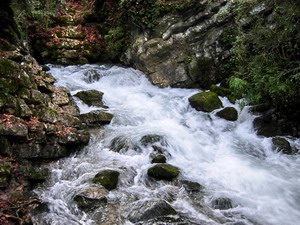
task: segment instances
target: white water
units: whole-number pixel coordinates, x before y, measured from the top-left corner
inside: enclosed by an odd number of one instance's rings
[[[247,107],[240,111],[239,106],[231,104],[226,98],[222,98],[223,106],[235,106],[239,111],[239,119],[235,122],[226,121],[215,116],[215,111],[209,114],[196,111],[189,106],[188,98],[200,90],[166,88],[160,89],[152,85],[141,72],[131,69],[114,66],[94,65],[53,67],[50,72],[58,79],[57,85],[67,87],[73,94],[80,90],[95,89],[104,92],[104,100],[109,109],[115,116],[111,124],[105,127],[104,131],[94,134],[90,144],[80,153],[51,165],[52,171],[52,178],[48,183],[36,190],[39,195],[50,204],[50,213],[37,220],[36,224],[100,224],[94,222],[91,215],[86,214],[78,210],[72,198],[85,187],[91,186],[91,180],[98,171],[107,168],[115,169],[121,172],[119,188],[109,193],[109,201],[118,208],[115,213],[118,218],[120,224],[130,224],[126,218],[133,204],[138,200],[164,198],[171,189],[175,196],[175,201],[169,202],[175,209],[192,220],[194,224],[216,224],[225,223],[230,224],[241,221],[245,224],[290,225],[300,224],[300,155],[289,156],[273,152],[270,138],[263,138],[256,135],[252,126],[252,122],[255,117],[249,113]],[[217,197],[228,197],[232,199],[235,207],[226,211],[212,210],[207,216],[185,193],[183,188],[162,181],[153,183],[147,180],[147,169],[151,166],[149,156],[151,149],[143,147],[141,154],[131,150],[121,153],[112,152],[108,149],[109,143],[114,137],[125,136],[134,143],[138,144],[140,138],[148,134],[158,134],[164,136],[168,144],[168,151],[172,157],[167,162],[181,168],[181,178],[192,180],[205,186],[205,192],[204,205],[208,213],[211,200]],[[89,84],[85,82],[83,72],[94,68],[104,75],[99,81]],[[90,108],[78,101],[82,113],[96,108]],[[300,146],[299,140],[293,140],[289,139],[292,145]]]

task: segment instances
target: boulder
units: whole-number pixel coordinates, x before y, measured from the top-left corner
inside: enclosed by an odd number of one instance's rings
[[[230,121],[236,121],[238,118],[238,114],[237,110],[233,107],[227,107],[225,108],[215,114],[219,117]]]
[[[159,142],[162,142],[163,140],[163,136],[154,134],[148,134],[150,135],[146,135],[141,138],[140,141],[141,142],[143,146],[145,146]]]
[[[231,199],[227,198],[216,198],[218,199],[214,199],[212,202],[212,205],[214,209],[226,210],[232,208],[233,206],[232,207],[232,203]]]
[[[281,152],[284,154],[293,154],[293,151],[291,147],[289,142],[284,138],[278,137],[274,137],[273,139],[272,137],[272,142],[276,150],[276,151]]]
[[[171,207],[166,201],[162,200],[157,201],[153,200],[149,200],[147,201],[143,201],[136,203],[128,217],[129,220],[134,223],[141,221],[146,221],[166,216],[171,215],[175,215],[177,214],[176,210]]]
[[[101,111],[102,110],[94,110],[88,113],[82,114],[79,115],[79,119],[84,122],[89,126],[93,126],[109,124],[113,118],[113,115],[109,113]]]
[[[210,112],[223,106],[221,101],[216,93],[209,91],[207,92],[202,92],[194,95],[189,98],[190,105],[198,111]]]
[[[81,91],[75,94],[74,96],[78,98],[83,101],[83,102],[89,106],[93,106],[104,107],[106,108],[102,101],[103,95],[103,93],[96,90],[89,90],[87,91]]]
[[[154,155],[153,154],[151,163],[166,163],[166,157],[162,154],[156,154],[158,155]]]
[[[6,188],[9,184],[10,179],[12,172],[12,167],[10,163],[6,162],[0,162],[0,188]]]
[[[213,85],[210,86],[210,91],[211,91],[219,95],[220,96],[224,97],[226,96],[230,96],[232,92],[229,88],[227,88],[219,86],[213,84]]]
[[[50,172],[48,168],[47,168],[29,167],[26,172],[25,175],[26,179],[33,183],[40,183],[46,181],[49,176],[50,176]]]
[[[16,137],[20,138],[24,138],[26,139],[28,135],[28,128],[26,123],[21,119],[12,115],[2,114],[0,116],[0,135]]]
[[[52,103],[56,105],[61,106],[68,105],[70,102],[70,98],[68,93],[65,89],[59,88],[61,89],[57,89],[52,95]]]
[[[180,171],[178,168],[169,164],[156,164],[156,165],[148,169],[148,173],[147,171],[148,176],[149,176],[158,180],[171,180],[175,178],[179,175]]]
[[[76,195],[74,198],[74,200],[77,204],[80,209],[86,211],[90,211],[95,209],[101,206],[102,205],[107,203],[107,196],[106,198],[107,193],[105,190],[97,187],[90,187]]]
[[[116,188],[118,183],[118,178],[120,174],[118,171],[110,170],[103,170],[96,174],[94,178],[93,179],[93,183],[101,185],[108,190],[112,190]]]
[[[184,187],[187,192],[192,193],[197,192],[195,193],[202,192],[204,189],[204,187],[200,184],[199,183],[187,180],[182,180],[181,183],[182,183]]]
[[[124,136],[119,136],[114,138],[113,138],[110,143],[110,147],[109,145],[110,150],[117,152],[124,151],[128,151],[129,149],[133,150],[137,152],[141,152],[141,148],[137,145],[134,143],[133,143],[131,139]]]

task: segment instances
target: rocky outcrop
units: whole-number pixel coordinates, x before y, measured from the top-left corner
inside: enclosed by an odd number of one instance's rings
[[[209,88],[211,84],[221,81],[222,76],[222,72],[219,65],[231,57],[231,40],[233,37],[233,16],[232,7],[234,3],[228,0],[218,0],[216,1],[196,1],[193,7],[184,11],[184,13],[172,14],[167,15],[160,19],[158,25],[154,27],[152,31],[146,30],[142,32],[133,32],[133,36],[132,43],[124,55],[122,60],[127,64],[132,66],[148,74],[152,83],[161,87],[169,86],[178,87],[198,87]]]

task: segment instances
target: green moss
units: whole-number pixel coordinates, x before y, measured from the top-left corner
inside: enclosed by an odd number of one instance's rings
[[[159,180],[171,180],[175,178],[179,175],[180,171],[178,168],[169,164],[158,164],[148,169],[148,173],[147,171],[148,176],[152,177]]]
[[[108,190],[112,190],[116,188],[118,183],[118,178],[120,174],[118,171],[110,170],[105,170],[96,174],[96,175],[93,180],[93,183],[101,185],[107,189]]]
[[[227,88],[222,87],[214,85],[211,85],[210,90],[215,93],[218,94],[218,95],[223,97],[228,96],[231,94],[231,90]]]
[[[12,61],[6,59],[0,58],[0,75],[6,77],[8,77],[14,74],[17,68],[14,65]]]
[[[189,98],[189,101],[192,107],[199,111],[210,112],[214,110],[222,107],[222,103],[217,94],[213,92],[209,91],[207,92],[202,92],[194,95]]]

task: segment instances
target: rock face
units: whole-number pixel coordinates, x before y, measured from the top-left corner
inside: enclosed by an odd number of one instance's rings
[[[75,94],[74,96],[79,98],[81,100],[86,104],[89,106],[93,106],[106,107],[103,103],[102,101],[103,95],[103,93],[95,90],[89,90],[87,91],[81,91]]]
[[[225,108],[215,114],[219,117],[230,121],[236,121],[238,118],[238,114],[237,110],[233,107],[227,107]]]
[[[104,170],[96,174],[93,180],[93,183],[101,185],[108,190],[112,190],[116,188],[118,183],[118,178],[120,174],[118,171],[110,170]]]
[[[150,168],[149,168],[147,173],[148,175],[149,176],[158,180],[171,180],[175,178],[179,175],[180,172],[178,168],[173,166],[169,164],[158,164],[154,166]]]
[[[227,0],[219,0],[215,1],[196,1],[193,7],[184,11],[184,13],[172,14],[166,15],[160,19],[159,24],[154,27],[153,31],[133,32],[133,37],[131,45],[122,58],[124,62],[148,74],[152,83],[161,87],[169,86],[178,87],[195,87],[209,88],[211,84],[219,82],[221,77],[220,64],[230,58],[231,54],[231,45],[229,36],[232,35],[233,14],[232,9],[234,2]]]
[[[272,142],[276,150],[276,151],[281,152],[284,154],[293,154],[293,151],[290,144],[286,139],[279,137],[274,137],[276,138],[272,138]]]
[[[175,215],[178,213],[165,201],[162,200],[158,201],[148,201],[137,203],[128,217],[131,222],[135,223],[141,221],[145,221],[158,218],[161,217],[171,215]]]
[[[222,103],[217,94],[209,91],[207,92],[202,92],[194,95],[189,98],[190,105],[198,111],[210,112],[214,110],[222,107]]]
[[[93,126],[109,124],[113,118],[113,115],[109,113],[104,112],[99,110],[95,110],[88,113],[82,114],[79,116],[80,120],[86,123],[87,125],[92,127]]]

